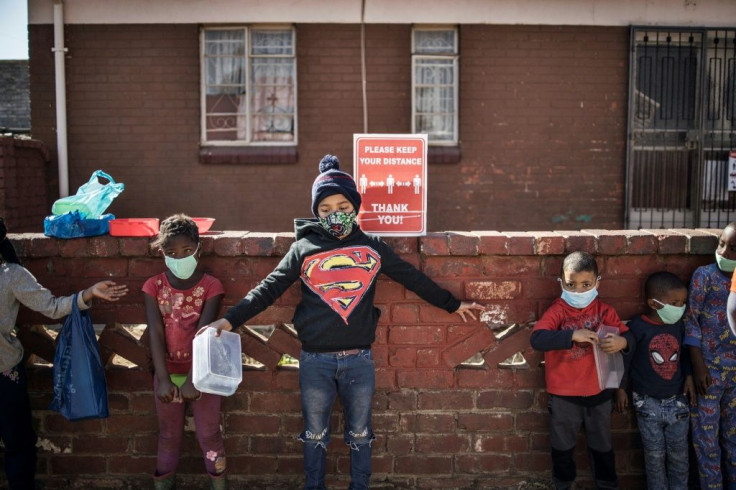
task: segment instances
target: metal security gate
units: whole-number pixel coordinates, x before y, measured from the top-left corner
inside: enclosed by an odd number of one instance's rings
[[[690,29],[633,27],[631,34],[631,42],[626,222],[627,228],[645,228],[698,227],[721,228],[736,218],[736,168],[729,169],[729,152],[736,151],[736,29]]]

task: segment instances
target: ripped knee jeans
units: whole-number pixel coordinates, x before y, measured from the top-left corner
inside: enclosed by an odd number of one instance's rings
[[[326,449],[330,441],[331,433],[330,421],[334,401],[338,397],[343,408],[344,440],[351,448],[351,489],[368,488],[371,471],[371,445],[374,438],[371,423],[372,398],[375,386],[374,364],[370,350],[366,349],[353,354],[301,352],[300,361],[300,370],[299,374],[304,430],[298,437],[304,444],[304,467],[307,489],[323,489],[326,467]]]

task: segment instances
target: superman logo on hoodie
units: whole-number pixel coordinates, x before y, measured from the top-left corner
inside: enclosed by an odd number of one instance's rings
[[[334,311],[339,314],[346,324],[350,315],[368,291],[380,270],[380,255],[370,247],[362,246],[354,246],[327,251],[306,257],[302,265],[301,276],[303,282]]]

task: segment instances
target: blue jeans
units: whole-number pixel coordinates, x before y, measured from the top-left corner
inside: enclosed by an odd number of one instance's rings
[[[633,402],[644,449],[645,465],[647,480],[647,486],[648,490],[671,489],[687,489],[688,477],[688,447],[689,409],[686,397],[682,394],[663,399],[655,398],[633,392]]]
[[[358,354],[346,355],[335,353],[315,353],[302,351],[300,356],[299,373],[304,430],[299,437],[303,444],[305,483],[305,490],[325,490],[326,456],[326,449],[330,439],[330,414],[336,395],[340,398],[344,414],[344,442],[350,446],[350,469],[351,481],[349,489],[354,490],[368,489],[371,473],[371,446],[374,436],[371,425],[372,398],[375,385],[374,365],[371,350],[361,350]]]

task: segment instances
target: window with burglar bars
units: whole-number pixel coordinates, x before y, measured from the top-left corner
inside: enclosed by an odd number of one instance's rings
[[[207,144],[224,145],[294,145],[296,141],[296,79],[295,30],[290,27],[241,27],[237,28],[205,28],[202,33],[201,65],[202,71],[202,142]]]
[[[427,133],[429,144],[440,145],[456,145],[458,141],[458,43],[457,28],[422,28],[418,27],[412,31],[412,133]]]
[[[730,168],[729,157],[736,148],[736,29],[633,27],[632,32],[632,55],[630,69],[629,130],[627,173],[627,228],[686,227],[721,228],[736,218],[736,169]]]

